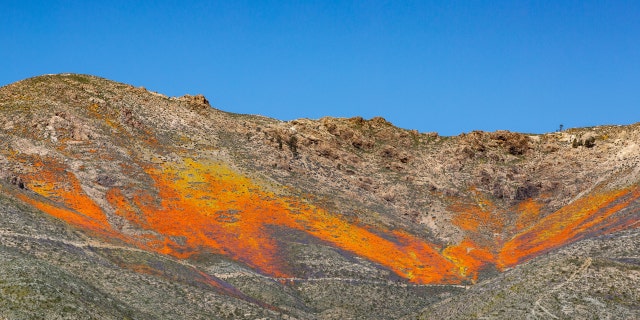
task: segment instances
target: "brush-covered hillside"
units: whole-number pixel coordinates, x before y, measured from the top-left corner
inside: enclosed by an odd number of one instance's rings
[[[0,318],[197,319],[226,318],[266,319],[523,318],[640,318],[640,124],[573,129],[545,134],[475,131],[452,138],[398,128],[382,118],[342,118],[302,119],[285,122],[256,115],[231,114],[214,108],[203,95],[172,97],[93,76],[65,74],[34,77],[0,88]]]

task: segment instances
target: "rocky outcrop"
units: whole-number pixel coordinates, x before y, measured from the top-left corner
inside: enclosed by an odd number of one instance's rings
[[[176,100],[185,102],[191,107],[203,109],[210,108],[211,106],[209,102],[205,97],[204,95],[200,94],[193,96],[188,94],[183,96],[176,99]]]

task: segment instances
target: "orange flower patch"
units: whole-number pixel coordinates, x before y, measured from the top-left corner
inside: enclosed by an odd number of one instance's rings
[[[460,243],[454,246],[447,247],[443,252],[443,255],[450,260],[454,262],[459,269],[459,273],[463,276],[469,278],[474,282],[477,281],[479,271],[486,265],[495,263],[495,256],[487,249],[479,246],[469,239],[465,239]]]
[[[138,208],[145,218],[145,223],[139,224],[164,236],[163,241],[156,243],[155,251],[182,258],[186,258],[205,249],[211,252],[227,255],[268,274],[279,277],[289,277],[293,274],[279,254],[280,249],[276,240],[271,234],[272,226],[300,230],[340,248],[385,266],[402,276],[416,283],[456,283],[460,281],[455,265],[440,255],[433,245],[403,232],[392,232],[392,237],[383,237],[363,227],[350,223],[336,215],[294,198],[282,197],[264,190],[250,180],[219,164],[206,164],[185,160],[184,164],[165,165],[161,168],[147,168],[147,172],[154,180],[162,203],[156,205],[147,194],[139,194],[129,201],[122,199],[116,191],[110,192],[112,205],[120,206],[121,215],[127,217],[127,211]],[[179,244],[174,238],[186,239]]]
[[[606,219],[640,198],[640,188],[597,193],[583,198],[543,218],[540,213],[540,205],[532,200],[523,201],[515,209],[519,214],[508,220],[505,212],[473,188],[474,203],[454,202],[449,209],[457,213],[452,221],[469,236],[460,243],[442,248],[401,230],[390,230],[349,221],[299,198],[277,194],[222,164],[185,159],[178,163],[149,166],[143,169],[154,182],[148,189],[129,189],[124,193],[119,187],[108,190],[104,198],[117,216],[125,220],[131,228],[123,235],[121,226],[112,226],[101,208],[86,194],[77,178],[61,164],[51,160],[34,161],[33,171],[27,175],[28,187],[49,201],[24,193],[16,194],[21,200],[72,225],[106,237],[119,239],[143,249],[183,259],[203,253],[221,254],[271,276],[283,278],[295,277],[295,272],[288,263],[274,230],[294,230],[305,233],[327,244],[374,262],[415,283],[426,284],[455,284],[467,280],[476,281],[482,269],[495,263],[500,268],[509,267],[577,239],[589,232],[606,232],[620,229],[619,223],[629,225],[638,221],[637,216],[626,217],[626,222],[612,222]],[[502,236],[507,232],[505,222],[515,220],[514,237],[503,243]],[[135,170],[124,165],[123,170]],[[152,272],[141,267],[140,272]]]
[[[636,187],[590,195],[580,199],[543,218],[536,224],[506,242],[500,252],[498,262],[498,266],[502,268],[514,266],[520,262],[532,257],[576,240],[583,234],[603,223],[608,217],[624,208],[640,197],[640,190]]]
[[[34,166],[35,172],[25,176],[29,181],[29,188],[40,195],[56,202],[59,206],[39,201],[28,197],[24,194],[17,195],[20,199],[51,215],[80,227],[103,234],[113,234],[113,231],[100,207],[83,191],[79,181],[72,173],[67,171],[62,165],[52,160],[36,162]]]
[[[517,209],[519,215],[515,225],[517,232],[521,231],[526,228],[533,225],[540,217],[540,213],[541,207],[537,202],[531,199],[528,199],[518,204]]]
[[[455,202],[448,208],[452,211],[457,213],[452,222],[463,230],[471,232],[481,232],[494,233],[501,232],[504,227],[504,223],[501,212],[498,209],[491,201],[479,192],[472,188],[475,204]]]

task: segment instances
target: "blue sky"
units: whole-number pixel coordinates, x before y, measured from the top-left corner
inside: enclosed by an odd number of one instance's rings
[[[139,86],[172,96],[201,93],[206,95],[215,107],[231,112],[260,114],[284,120],[330,116],[382,116],[398,126],[423,132],[436,131],[444,135],[454,135],[476,129],[491,131],[499,129],[537,133],[555,131],[561,123],[567,128],[603,124],[626,124],[640,121],[640,1],[201,1],[6,1],[0,1],[0,85],[43,74],[68,72],[91,74]]]

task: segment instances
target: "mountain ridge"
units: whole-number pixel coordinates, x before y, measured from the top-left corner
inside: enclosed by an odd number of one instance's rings
[[[285,122],[258,116],[233,114],[211,108],[205,96],[170,97],[93,76],[63,74],[31,78],[0,88],[0,126],[2,133],[3,194],[46,215],[62,220],[88,237],[126,251],[137,257],[104,254],[107,261],[136,274],[178,281],[190,287],[204,285],[217,295],[239,300],[250,310],[304,318],[317,317],[364,316],[377,309],[381,317],[395,318],[428,306],[435,297],[427,298],[420,284],[428,291],[445,284],[441,297],[488,278],[574,242],[637,227],[640,172],[640,124],[625,126],[604,126],[533,135],[505,131],[487,132],[476,131],[452,137],[397,128],[382,118],[343,118],[302,119]],[[341,301],[330,293],[338,288],[353,292],[353,301]],[[379,290],[381,300],[364,301],[371,290]],[[173,266],[168,269],[156,269],[154,264]]]

